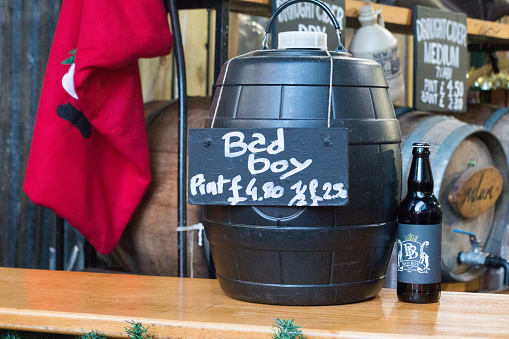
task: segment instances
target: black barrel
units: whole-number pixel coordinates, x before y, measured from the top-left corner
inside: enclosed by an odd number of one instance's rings
[[[224,65],[217,81],[215,94],[206,127],[219,128],[346,128],[348,132],[349,204],[345,206],[319,207],[221,206],[204,206],[204,224],[221,288],[229,297],[254,302],[288,305],[321,305],[350,303],[373,298],[381,290],[397,228],[397,211],[400,198],[401,178],[401,140],[400,127],[388,94],[388,87],[381,66],[373,61],[353,58],[347,53],[325,51],[318,49],[291,49],[285,50],[260,50],[232,59]],[[332,98],[329,115],[329,94]]]

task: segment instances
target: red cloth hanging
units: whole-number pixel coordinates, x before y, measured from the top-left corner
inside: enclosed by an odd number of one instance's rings
[[[42,90],[23,189],[34,203],[50,208],[80,231],[98,252],[106,254],[112,251],[149,185],[150,177],[148,146],[138,62],[138,58],[148,58],[169,54],[173,40],[162,0],[64,0],[50,55]]]

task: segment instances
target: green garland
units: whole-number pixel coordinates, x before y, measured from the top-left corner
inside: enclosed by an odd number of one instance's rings
[[[272,328],[274,332],[273,339],[307,339],[302,335],[302,331],[300,330],[301,326],[296,326],[294,323],[294,319],[290,320],[286,320],[276,318],[275,323]]]
[[[138,339],[149,338],[144,336],[147,334],[148,328],[146,329],[140,324],[142,323],[137,323],[133,321],[129,322],[131,323],[127,322],[130,324],[130,328],[125,328],[127,334],[130,339]]]

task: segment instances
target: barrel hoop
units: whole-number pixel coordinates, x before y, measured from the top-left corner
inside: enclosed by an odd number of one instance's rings
[[[299,244],[299,251],[307,251],[314,252],[344,250],[356,248],[360,245],[350,239],[362,239],[363,247],[369,248],[392,246],[395,240],[392,236],[398,227],[396,221],[373,224],[360,225],[316,226],[301,227],[297,226],[256,226],[214,221],[204,218],[203,222],[209,242],[214,245],[268,251],[295,251],[295,244]],[[302,239],[309,239],[303,242]]]
[[[442,143],[436,152],[432,162],[432,171],[435,178],[441,178],[437,181],[441,182],[448,164],[454,152],[463,140],[474,133],[487,130],[481,126],[466,124],[451,132]],[[437,198],[439,198],[440,185],[435,185],[434,189],[434,193]]]
[[[403,107],[399,107],[395,109],[395,113],[396,117],[400,117],[399,116],[404,114],[413,110],[413,109],[414,108],[405,106]]]
[[[239,283],[247,285],[254,286],[266,289],[270,289],[271,291],[275,288],[283,290],[291,290],[303,288],[314,289],[320,290],[324,288],[333,289],[338,287],[342,287],[351,288],[355,285],[360,285],[372,283],[377,282],[385,278],[385,275],[364,280],[340,283],[335,283],[320,285],[287,285],[281,284],[261,283],[249,281],[228,278],[217,274],[217,278],[233,283]]]
[[[495,111],[490,117],[484,124],[484,127],[488,129],[488,130],[492,130],[498,121],[500,119],[506,114],[509,112],[509,107],[504,107]]]
[[[412,144],[417,142],[421,142],[423,137],[432,127],[441,122],[448,119],[453,119],[442,115],[438,115],[426,119],[412,132],[405,143],[402,148],[402,164],[405,165],[410,163],[412,156]]]
[[[217,274],[217,279],[224,293],[232,298],[260,303],[295,306],[331,305],[352,303],[370,299],[376,296],[382,288],[385,275],[366,280],[341,283],[332,283],[325,285],[311,285],[267,284],[241,280],[234,280]]]
[[[348,145],[361,145],[401,143],[401,138],[399,121],[396,119],[377,120],[373,119],[357,120],[344,120],[336,119],[331,121],[331,128],[346,128],[348,131]],[[277,119],[239,119],[223,118],[217,117],[216,124],[221,121],[222,128],[249,128],[255,120],[258,128],[327,128],[327,119]]]

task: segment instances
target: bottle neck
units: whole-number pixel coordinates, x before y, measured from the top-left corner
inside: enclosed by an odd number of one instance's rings
[[[360,16],[359,19],[361,26],[369,26],[377,24],[377,14],[375,14],[373,13],[372,15]]]
[[[429,157],[429,155],[425,154],[414,154],[411,165],[409,173],[408,182],[408,193],[413,192],[432,193],[434,184],[433,179]]]

